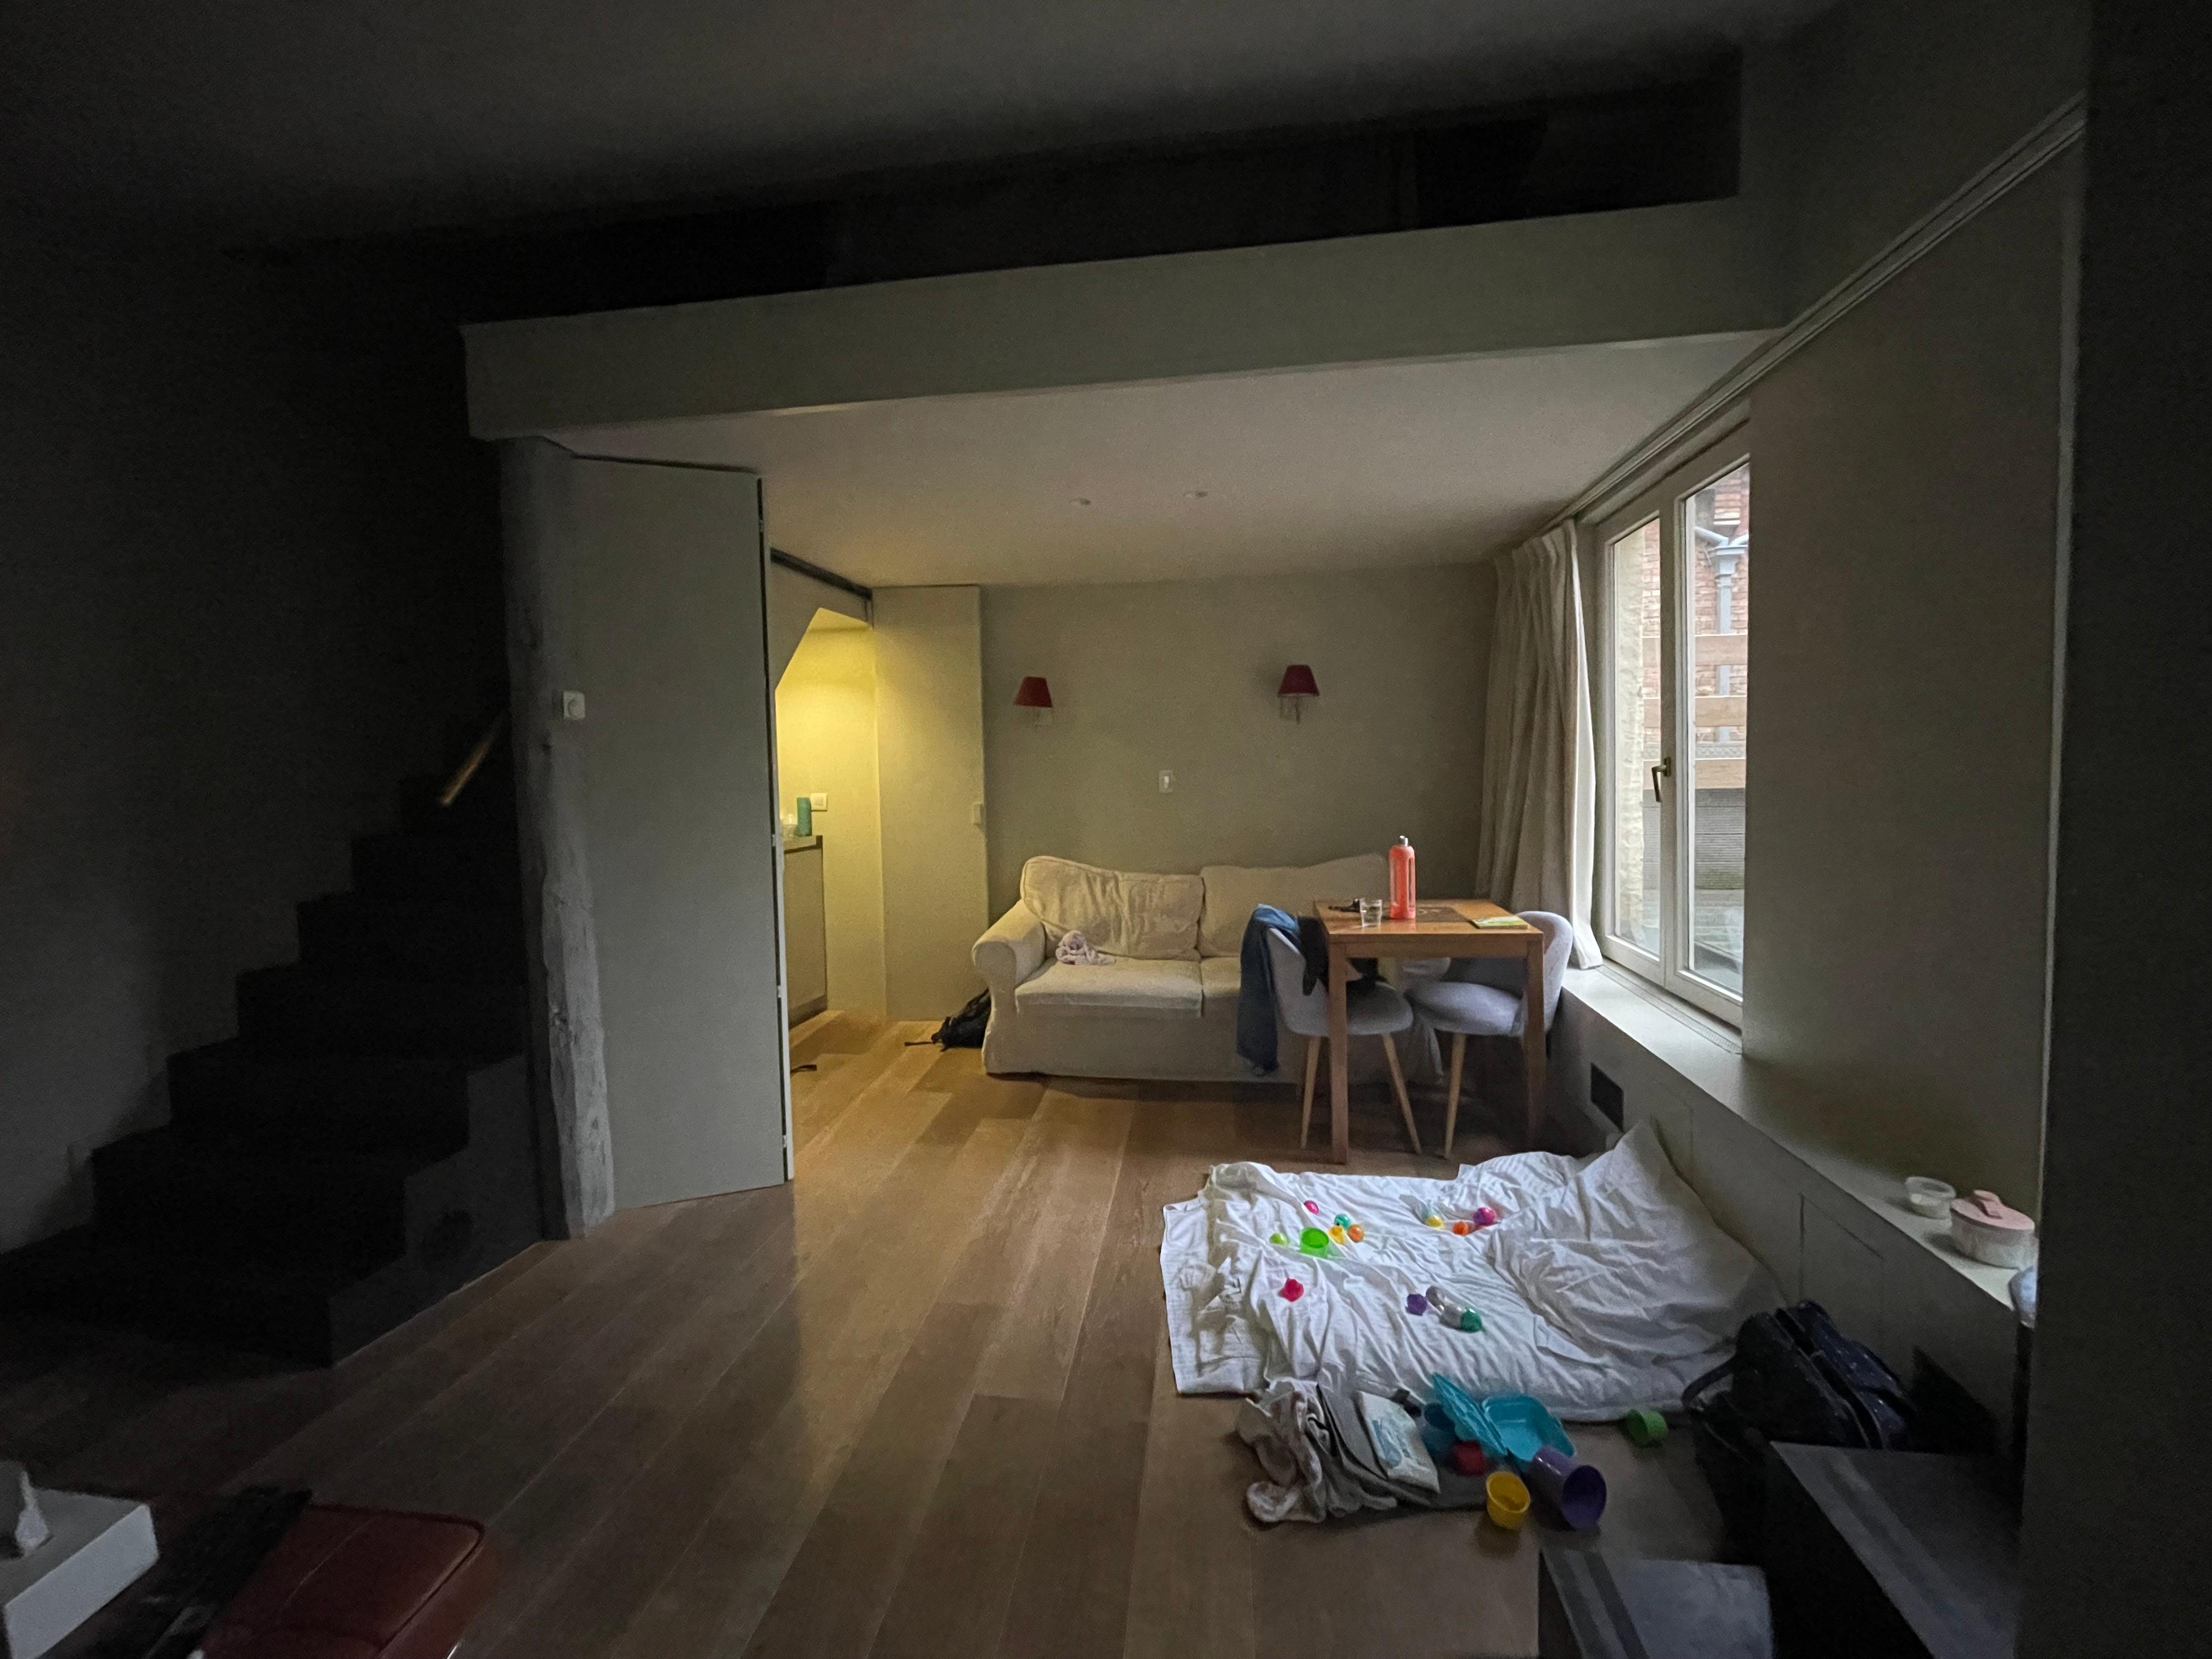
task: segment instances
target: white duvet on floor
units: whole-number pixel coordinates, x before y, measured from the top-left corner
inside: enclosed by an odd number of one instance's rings
[[[1532,1152],[1462,1166],[1453,1180],[1284,1173],[1249,1162],[1216,1166],[1198,1198],[1168,1206],[1161,1261],[1176,1385],[1182,1393],[1252,1393],[1284,1376],[1385,1393],[1402,1385],[1427,1393],[1431,1373],[1441,1371],[1475,1394],[1529,1393],[1565,1420],[1608,1420],[1635,1408],[1675,1407],[1686,1383],[1727,1356],[1742,1319],[1779,1302],[1771,1275],[1719,1228],[1670,1165],[1647,1124],[1589,1161]],[[1482,1315],[1484,1330],[1469,1334],[1405,1312],[1406,1295],[1434,1284]],[[1325,1261],[1300,1254],[1296,1243],[1304,1224],[1328,1224],[1340,1212],[1361,1224],[1364,1239]],[[1450,1221],[1486,1203],[1499,1212],[1498,1225],[1464,1237],[1425,1226],[1420,1213],[1431,1204]],[[1279,1294],[1291,1277],[1306,1287],[1296,1301]]]

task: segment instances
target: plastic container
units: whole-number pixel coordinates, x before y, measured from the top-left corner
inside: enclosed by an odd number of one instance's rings
[[[1407,837],[1401,836],[1396,844],[1389,849],[1389,902],[1387,915],[1392,921],[1413,921],[1417,915],[1417,890],[1415,874],[1415,852]]]
[[[1952,1204],[1957,1196],[1955,1189],[1948,1183],[1932,1177],[1915,1176],[1906,1178],[1905,1184],[1905,1200],[1909,1208],[1923,1216],[1939,1220],[1948,1218]]]
[[[1952,1240],[1958,1249],[1971,1259],[1996,1267],[2018,1268],[2033,1262],[2036,1251],[2035,1226],[2032,1218],[2004,1204],[1993,1191],[1978,1188],[1966,1198],[1954,1200],[1950,1206]]]
[[[1540,1493],[1571,1528],[1585,1531],[1597,1525],[1605,1509],[1607,1493],[1601,1472],[1547,1444],[1539,1447],[1526,1464],[1528,1482]]]
[[[1517,1476],[1503,1469],[1491,1473],[1485,1481],[1486,1510],[1492,1522],[1506,1531],[1518,1531],[1525,1520],[1531,1504],[1528,1486]]]
[[[1666,1438],[1668,1430],[1667,1419],[1659,1411],[1649,1409],[1638,1409],[1630,1413],[1622,1420],[1621,1428],[1632,1443],[1640,1448],[1656,1446]]]

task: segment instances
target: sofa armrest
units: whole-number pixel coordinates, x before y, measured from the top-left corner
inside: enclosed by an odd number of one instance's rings
[[[975,941],[971,959],[991,988],[994,1006],[1011,1010],[1013,988],[1038,970],[1047,955],[1045,930],[1042,922],[1024,904],[1018,902]]]

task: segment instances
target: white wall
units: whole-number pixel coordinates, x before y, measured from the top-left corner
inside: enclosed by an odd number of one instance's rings
[[[1753,713],[1747,786],[1746,1053],[1786,1067],[1865,1114],[1862,1133],[1899,1164],[2034,1207],[2039,1174],[2058,511],[2063,225],[2075,174],[2060,164],[2002,199],[1758,386],[1753,397],[1758,578],[1750,664]]]
[[[985,726],[991,794],[991,894],[995,910],[1015,901],[1022,863],[1042,853],[1117,868],[1194,872],[1205,864],[1300,865],[1386,847],[1402,833],[1416,843],[1423,890],[1435,895],[1472,893],[1494,576],[1486,563],[1414,568],[1162,583],[988,588],[984,598]],[[1322,692],[1295,725],[1279,719],[1275,688],[1291,662],[1311,665]],[[1012,702],[1023,676],[1047,676],[1056,705],[1052,724],[1038,728]],[[1160,770],[1175,772],[1173,793],[1158,792]]]
[[[831,808],[813,818],[813,828],[823,838],[823,875],[830,1007],[881,1016],[886,1005],[875,635],[871,629],[816,624],[807,631],[776,685],[778,807],[788,815],[799,793],[827,793]]]
[[[973,942],[988,923],[984,829],[975,820],[984,800],[981,595],[975,587],[878,588],[874,597],[886,1005],[893,1019],[939,1018],[955,1011],[982,988],[969,957]]]

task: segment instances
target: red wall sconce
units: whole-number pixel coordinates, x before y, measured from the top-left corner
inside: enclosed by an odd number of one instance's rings
[[[1317,683],[1311,666],[1301,664],[1293,664],[1285,668],[1278,689],[1279,711],[1283,718],[1299,720],[1304,702],[1319,696]]]
[[[1031,724],[1041,726],[1050,724],[1054,705],[1047,679],[1041,676],[1028,676],[1022,679],[1014,699],[1015,707],[1030,712]]]

